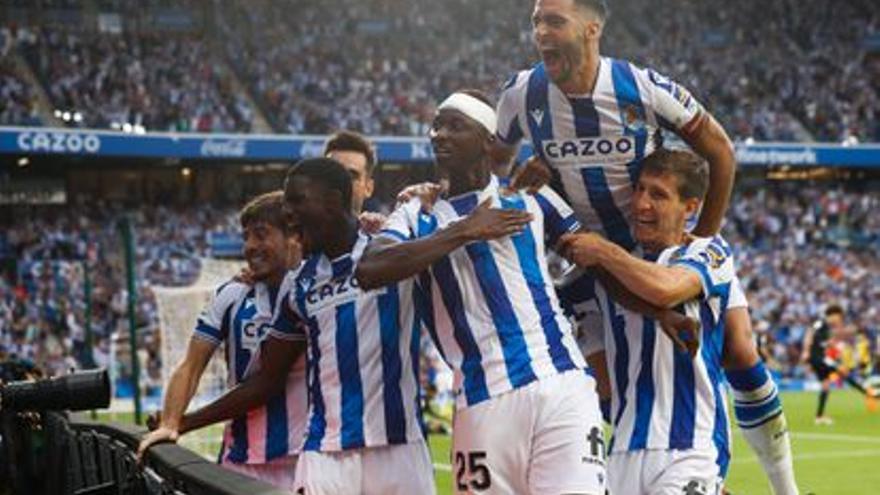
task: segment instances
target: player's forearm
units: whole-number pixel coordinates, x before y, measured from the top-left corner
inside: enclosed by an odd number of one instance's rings
[[[374,242],[370,244],[358,264],[356,275],[360,287],[369,290],[409,278],[423,271],[454,250],[466,244],[469,240],[465,233],[462,221],[440,230],[430,237],[398,243],[388,243]]]
[[[698,295],[699,286],[695,292],[682,276],[680,271],[673,268],[650,262],[635,257],[619,246],[610,242],[604,242],[597,254],[599,265],[606,270],[614,277],[628,290],[649,304],[662,308],[671,308]]]
[[[604,269],[599,268],[594,271],[602,286],[608,293],[612,299],[628,309],[656,320],[660,318],[662,312],[668,310],[652,304],[637,295],[628,289],[617,279]]]
[[[166,388],[166,392],[163,404],[162,415],[161,421],[162,425],[171,429],[179,430],[182,419],[194,393],[197,388],[200,376],[196,376],[190,367],[184,365],[176,368],[172,375]]]
[[[718,233],[730,200],[735,176],[736,162],[733,144],[721,126],[710,116],[700,136],[690,144],[698,154],[702,156],[709,163],[709,186],[704,204],[697,224],[693,231],[694,235],[705,237],[711,237]]]
[[[282,392],[286,381],[282,379],[274,379],[266,373],[259,373],[229,391],[213,402],[197,410],[183,416],[179,430],[181,434],[234,418],[244,416],[247,412],[264,404],[269,398]]]

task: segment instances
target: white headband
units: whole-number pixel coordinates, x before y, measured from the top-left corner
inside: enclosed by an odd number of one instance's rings
[[[449,109],[453,109],[460,112],[479,123],[488,130],[490,134],[494,136],[497,130],[497,120],[495,112],[493,108],[477,98],[463,93],[453,93],[439,105],[438,110]]]

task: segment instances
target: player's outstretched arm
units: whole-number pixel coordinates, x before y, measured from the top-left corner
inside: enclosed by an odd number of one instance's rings
[[[618,280],[627,289],[650,304],[662,308],[672,308],[701,294],[703,288],[700,276],[692,270],[677,266],[665,266],[635,257],[624,249],[594,233],[576,233],[562,235],[556,250],[575,264],[584,267],[600,266]]]
[[[158,427],[143,438],[138,448],[138,460],[142,461],[144,452],[154,444],[164,442],[176,442],[179,437],[181,421],[188,406],[197,388],[204,371],[217,345],[201,338],[195,337],[190,339],[185,357],[177,366],[171,376],[166,388],[161,417]]]
[[[360,287],[366,290],[370,290],[414,276],[454,250],[470,242],[491,240],[520,232],[532,219],[531,214],[516,209],[498,209],[490,207],[491,199],[487,199],[464,219],[438,231],[429,237],[403,242],[396,242],[390,239],[380,237],[371,241],[358,264],[356,275]]]
[[[709,186],[698,222],[693,230],[693,234],[700,237],[711,237],[718,233],[730,200],[735,176],[736,162],[733,144],[727,134],[718,122],[711,115],[707,114],[695,130],[688,134],[683,134],[682,137],[692,149],[707,161],[709,166]]]
[[[269,398],[282,392],[286,385],[288,372],[292,365],[305,352],[305,342],[301,340],[288,340],[275,337],[270,333],[261,344],[260,370],[213,402],[183,417],[179,432],[184,433],[216,423],[244,415],[249,411],[264,404]]]

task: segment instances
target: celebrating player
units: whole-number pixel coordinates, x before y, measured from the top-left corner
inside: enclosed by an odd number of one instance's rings
[[[308,340],[309,385],[309,407],[306,437],[296,475],[296,491],[310,495],[331,494],[431,494],[435,491],[431,463],[418,417],[418,343],[421,329],[413,301],[413,282],[406,281],[367,291],[359,287],[354,273],[369,238],[358,230],[357,220],[352,211],[352,177],[342,165],[330,158],[300,161],[288,174],[285,186],[285,201],[293,214],[300,222],[311,253],[301,267],[287,276],[295,290],[272,326],[273,332]]]
[[[633,188],[642,160],[662,143],[661,128],[673,131],[710,163],[709,192],[694,233],[709,237],[717,232],[730,197],[735,166],[732,144],[724,131],[711,115],[681,86],[652,70],[639,68],[626,61],[600,56],[600,42],[608,15],[605,0],[536,0],[532,15],[533,39],[542,61],[532,69],[520,72],[506,84],[498,105],[498,145],[494,151],[497,163],[508,165],[521,139],[532,142],[536,157],[514,173],[513,188],[534,188],[551,180],[554,189],[570,203],[581,223],[589,230],[598,232],[629,251],[636,246],[631,230],[630,206]],[[607,397],[607,382],[599,332],[600,318],[592,278],[582,276],[561,291],[563,302],[578,319],[582,349],[598,373],[601,395]]]
[[[586,367],[572,336],[570,326],[559,309],[546,266],[544,247],[545,232],[552,242],[578,226],[571,210],[547,187],[532,196],[504,196],[498,179],[492,175],[489,153],[495,130],[495,112],[481,94],[459,91],[441,103],[430,133],[438,166],[449,181],[449,198],[438,201],[430,213],[424,213],[417,198],[403,205],[392,214],[382,235],[371,242],[358,267],[357,277],[363,287],[373,287],[418,275],[429,329],[441,355],[454,370],[457,407],[453,428],[453,452],[456,468],[455,493],[604,494],[604,444],[594,380],[582,370]]]
[[[283,212],[283,193],[279,191],[259,196],[245,206],[239,215],[244,237],[244,255],[255,282],[253,286],[234,281],[227,282],[218,288],[213,299],[198,321],[185,357],[174,371],[168,384],[159,427],[144,438],[139,447],[139,457],[153,444],[165,441],[176,441],[181,434],[192,429],[183,425],[184,414],[196,390],[204,370],[217,346],[225,343],[229,386],[234,386],[252,375],[259,366],[261,344],[282,300],[289,288],[282,284],[286,271],[300,264],[301,256],[299,240]],[[295,464],[300,450],[305,424],[306,403],[305,364],[302,358],[293,369],[288,365],[268,394],[262,396],[251,410],[246,409],[225,426],[220,460],[226,467],[263,480],[287,490],[292,489]],[[282,341],[278,343],[281,355],[294,356],[290,343]]]
[[[329,137],[324,146],[324,156],[333,159],[342,164],[352,177],[352,209],[357,216],[363,212],[365,202],[372,196],[374,188],[373,174],[376,164],[376,154],[373,146],[368,139],[358,133],[351,131],[343,130],[335,133]]]
[[[610,446],[609,481],[612,493],[641,494],[717,493],[727,471],[730,455],[728,416],[721,381],[725,347],[744,354],[755,346],[741,335],[725,330],[726,315],[739,289],[730,248],[721,237],[697,238],[685,232],[686,219],[697,211],[707,191],[708,175],[705,162],[690,152],[659,149],[644,160],[633,198],[634,233],[639,249],[635,255],[594,233],[566,235],[560,243],[561,252],[582,267],[598,266],[608,271],[634,293],[652,303],[666,307],[683,305],[685,312],[702,322],[700,351],[696,360],[673,349],[670,340],[658,337],[655,321],[621,307],[599,287],[598,293],[605,319],[604,345],[609,352],[614,436]],[[761,362],[748,369],[729,372],[736,399],[736,415],[766,470],[776,493],[796,494],[787,435],[782,435],[784,441],[767,438],[766,423],[778,432],[785,432],[785,421],[776,388]]]

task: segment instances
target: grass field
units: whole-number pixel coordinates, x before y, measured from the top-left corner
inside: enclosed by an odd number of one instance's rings
[[[791,431],[796,473],[802,494],[829,495],[880,495],[880,413],[868,413],[861,395],[847,390],[833,392],[829,400],[828,413],[836,422],[830,426],[817,426],[812,423],[817,395],[813,393],[783,393],[783,400]],[[728,488],[733,495],[761,495],[770,493],[760,465],[735,427],[733,458],[727,482]],[[450,437],[434,436],[429,440],[435,465],[438,495],[452,494],[452,475],[449,460]],[[201,438],[213,438],[210,442],[187,439],[183,444],[213,458],[217,455],[216,439],[220,438],[220,429],[214,429]],[[105,415],[106,420],[132,421],[131,414]]]

